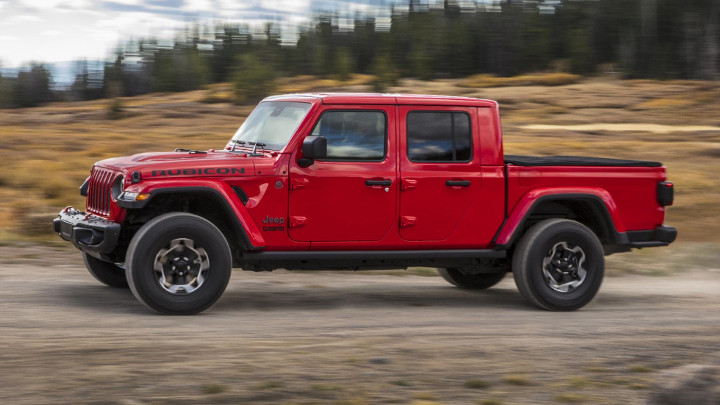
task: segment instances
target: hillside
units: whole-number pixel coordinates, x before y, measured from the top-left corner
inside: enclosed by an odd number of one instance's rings
[[[715,82],[674,81],[670,82],[593,79],[561,86],[515,85],[534,81],[494,82],[480,76],[461,80],[439,80],[435,81],[403,80],[388,92],[460,95],[494,99],[501,103],[506,153],[546,155],[585,155],[662,161],[667,165],[670,179],[676,183],[676,205],[669,210],[668,223],[679,227],[681,241],[717,241],[720,237],[720,131],[720,84]],[[85,206],[77,188],[87,176],[93,162],[109,157],[148,151],[164,151],[179,147],[205,149],[222,147],[251,110],[253,105],[236,105],[228,102],[229,85],[215,85],[207,89],[182,93],[158,93],[119,100],[123,110],[116,119],[109,119],[109,100],[62,103],[27,109],[0,110],[0,161],[0,240],[50,238],[50,219],[66,205]],[[281,91],[369,91],[366,78],[356,77],[348,83],[302,77],[283,82]]]

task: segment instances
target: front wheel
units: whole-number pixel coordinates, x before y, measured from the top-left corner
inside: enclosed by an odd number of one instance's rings
[[[161,313],[177,315],[185,315],[198,313],[210,307],[220,298],[228,283],[231,272],[231,252],[225,237],[217,227],[205,219],[196,215],[181,213],[171,213],[162,215],[150,221],[139,230],[131,241],[126,258],[126,275],[131,289],[136,298],[148,307]]]
[[[87,269],[93,277],[105,285],[115,288],[128,288],[128,283],[125,274],[125,270],[116,264],[108,262],[98,259],[83,252],[83,261]]]
[[[579,222],[562,219],[549,219],[536,224],[525,233],[518,244],[513,256],[512,269],[516,284],[521,294],[535,305],[544,309],[558,311],[570,311],[578,309],[590,302],[599,290],[604,274],[604,256],[602,246],[594,232]]]

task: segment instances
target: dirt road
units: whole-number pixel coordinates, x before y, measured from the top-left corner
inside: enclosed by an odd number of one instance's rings
[[[466,292],[450,286],[438,277],[325,273],[259,273],[235,272],[223,298],[210,311],[194,317],[157,316],[139,304],[127,290],[115,290],[99,285],[84,269],[77,253],[65,248],[49,252],[39,247],[0,246],[0,284],[4,287],[0,303],[0,404],[110,403],[129,404],[242,403],[444,403],[448,404],[575,403],[644,403],[653,383],[664,369],[691,363],[713,363],[720,359],[720,273],[711,269],[667,277],[628,276],[607,278],[597,299],[584,309],[573,313],[553,313],[533,309],[521,299],[510,277],[487,292]]]

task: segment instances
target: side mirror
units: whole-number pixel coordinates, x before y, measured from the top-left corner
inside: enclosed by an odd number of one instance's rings
[[[327,157],[327,139],[322,136],[307,136],[304,140],[302,146],[302,158],[298,159],[298,165],[302,167],[308,167],[314,164],[315,159],[321,159]]]

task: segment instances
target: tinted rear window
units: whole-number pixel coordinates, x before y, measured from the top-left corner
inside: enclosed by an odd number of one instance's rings
[[[472,154],[472,148],[470,122],[469,114],[462,112],[443,112],[421,111],[410,111],[407,116],[407,132],[408,154],[409,159],[414,162],[466,162],[471,160]]]

